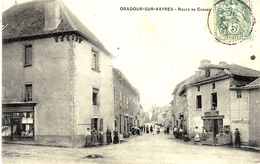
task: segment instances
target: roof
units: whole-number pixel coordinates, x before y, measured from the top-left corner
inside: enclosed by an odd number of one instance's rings
[[[206,65],[198,68],[201,69],[211,69],[209,68],[227,70],[233,75],[249,77],[258,77],[260,76],[260,72],[256,70],[251,69],[249,68],[234,64],[217,65],[213,64],[210,64]]]
[[[195,75],[192,76],[188,78],[176,85],[176,86],[172,94],[172,95],[176,94],[180,94],[181,92],[184,88],[195,80]]]
[[[60,17],[61,21],[56,29],[49,31],[44,31],[45,23],[45,4],[47,0],[41,0],[37,1],[32,1],[25,3],[17,4],[13,6],[7,10],[2,14],[2,23],[5,27],[2,31],[2,40],[21,40],[25,39],[29,37],[44,37],[62,33],[68,33],[73,32],[81,35],[84,39],[98,47],[106,53],[111,56],[113,56],[104,46],[94,34],[74,15],[60,0],[56,0],[60,7]],[[52,0],[50,1],[56,1]]]
[[[260,77],[258,78],[252,82],[246,85],[245,88],[251,89],[252,88],[260,88]]]
[[[126,81],[126,82],[132,89],[136,94],[140,95],[139,91],[137,91],[139,90],[132,86],[132,85],[129,81],[119,69],[113,67],[113,72],[115,75],[116,76],[121,76],[121,79]]]
[[[192,76],[178,84],[176,86],[172,94],[180,94],[184,89],[190,85],[196,86],[201,84],[208,83],[213,81],[217,81],[229,78],[233,76],[236,76],[251,77],[255,79],[255,78],[260,77],[260,71],[255,70],[245,67],[234,64],[217,65],[211,64],[209,64],[202,67],[199,67],[199,69],[220,69],[220,72],[212,76],[206,77],[206,75],[205,74],[199,77],[195,77],[195,75]],[[249,84],[246,85],[245,88],[259,87],[260,79],[259,81],[259,78]]]

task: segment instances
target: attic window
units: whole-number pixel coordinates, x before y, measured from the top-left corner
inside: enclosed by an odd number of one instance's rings
[[[210,77],[210,70],[206,70],[206,77]]]

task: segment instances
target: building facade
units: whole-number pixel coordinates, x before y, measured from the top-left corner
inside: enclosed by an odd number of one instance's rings
[[[1,133],[4,140],[33,140],[38,144],[57,145],[75,147],[84,145],[85,140],[84,136],[87,128],[96,129],[99,131],[104,131],[108,128],[114,129],[113,77],[112,64],[113,56],[102,44],[70,11],[61,1],[52,0],[46,1],[34,1],[15,5],[3,13],[3,24],[6,27],[2,29],[3,38],[2,55],[2,81],[3,95],[2,105],[3,111],[2,116],[2,128],[6,129]]]
[[[200,70],[195,73],[195,75],[186,80],[181,84],[177,85],[174,92],[175,97],[173,108],[174,114],[184,112],[184,115],[180,114],[179,121],[184,121],[187,127],[187,131],[191,136],[196,125],[200,130],[203,126],[207,132],[207,138],[205,141],[206,144],[227,144],[235,140],[233,135],[235,128],[239,128],[241,135],[241,140],[243,144],[249,144],[250,140],[249,130],[250,128],[250,123],[254,118],[250,118],[249,111],[258,111],[253,103],[250,103],[250,93],[249,89],[242,89],[260,76],[260,72],[248,68],[233,64],[227,64],[224,62],[219,63],[219,65],[211,64],[210,60],[203,60],[199,68]],[[259,102],[256,100],[251,100],[254,102]],[[257,92],[260,90],[254,90]]]
[[[141,126],[142,124],[142,107],[140,104],[140,95],[137,89],[132,86],[131,84],[119,69],[113,68],[114,89],[114,96],[115,116],[115,126],[119,131],[121,134],[126,133],[130,131],[132,126]]]

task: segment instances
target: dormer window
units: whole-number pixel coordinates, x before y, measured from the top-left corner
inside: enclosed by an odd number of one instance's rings
[[[210,77],[210,70],[206,70],[206,77]]]

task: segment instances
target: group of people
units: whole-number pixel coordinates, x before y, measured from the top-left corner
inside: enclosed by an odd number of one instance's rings
[[[184,132],[182,127],[178,128],[175,126],[174,125],[173,131],[173,135],[176,137],[174,138],[183,139],[184,135],[188,133],[186,131]]]
[[[87,130],[85,134],[85,147],[95,146],[100,145],[104,145],[105,141],[104,140],[104,133],[102,131],[98,132],[94,127],[91,131],[90,128],[87,128]],[[106,142],[107,144],[111,144],[112,142],[112,133],[109,128],[108,130],[107,128],[106,135]],[[113,138],[113,143],[115,144],[119,143],[119,138],[117,129],[115,129],[115,131],[113,133],[114,137]]]

